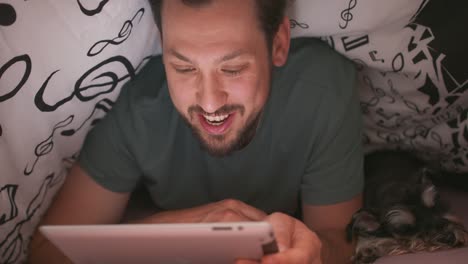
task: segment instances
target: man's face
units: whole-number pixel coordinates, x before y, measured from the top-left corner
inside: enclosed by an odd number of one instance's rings
[[[170,95],[177,110],[192,128],[204,147],[213,155],[223,156],[246,145],[254,134],[261,113],[269,94],[272,63],[264,33],[260,29],[254,0],[245,1],[219,0],[202,7],[189,7],[178,1],[165,1],[162,11],[163,55]]]

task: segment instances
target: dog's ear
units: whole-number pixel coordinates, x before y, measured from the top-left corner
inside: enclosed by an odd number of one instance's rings
[[[353,216],[351,221],[348,225],[346,231],[346,237],[348,242],[352,241],[355,236],[365,236],[374,235],[378,231],[381,226],[377,218],[373,213],[369,211],[364,209],[360,209],[360,210],[356,212]]]

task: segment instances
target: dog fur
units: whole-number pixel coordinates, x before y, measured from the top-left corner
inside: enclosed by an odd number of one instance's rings
[[[380,257],[390,255],[399,255],[412,252],[431,251],[467,246],[468,242],[468,233],[461,223],[457,221],[456,217],[450,214],[448,206],[441,200],[436,187],[431,180],[431,175],[435,175],[435,171],[430,169],[422,162],[409,153],[401,151],[379,151],[365,157],[365,176],[364,207],[355,213],[347,229],[347,238],[350,242],[353,238],[357,240],[356,252],[353,258],[353,263],[372,263]]]

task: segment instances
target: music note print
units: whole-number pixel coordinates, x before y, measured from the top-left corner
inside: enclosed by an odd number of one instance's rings
[[[77,2],[79,6],[82,13],[88,16],[93,16],[97,14],[101,13],[104,7],[109,1],[110,0],[102,0],[95,9],[88,9],[82,5],[81,0],[77,0]]]
[[[126,41],[130,36],[134,27],[136,21],[138,24],[142,19],[145,13],[145,9],[141,7],[136,13],[131,20],[125,21],[121,29],[118,34],[118,36],[111,39],[100,40],[91,47],[87,54],[90,57],[95,56],[99,54],[109,45],[119,45]]]
[[[349,22],[353,20],[354,16],[351,12],[351,10],[355,8],[357,4],[357,0],[350,0],[346,9],[342,11],[340,15],[342,20],[344,21],[344,26],[340,21],[339,26],[342,30],[343,29],[347,28],[349,23]]]
[[[377,57],[378,52],[375,50],[373,50],[369,52],[369,55],[372,60],[372,61],[377,62],[379,62],[384,63],[385,61],[384,59],[380,58]]]
[[[293,29],[297,27],[301,28],[302,29],[308,29],[309,27],[309,25],[305,23],[300,22],[294,19],[290,19],[290,28]]]

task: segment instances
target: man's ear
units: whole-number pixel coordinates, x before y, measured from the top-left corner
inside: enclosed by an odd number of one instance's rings
[[[290,43],[290,22],[289,18],[285,16],[282,22],[279,27],[278,31],[275,36],[273,40],[272,47],[272,59],[273,65],[278,67],[283,65],[286,63],[289,51]]]

